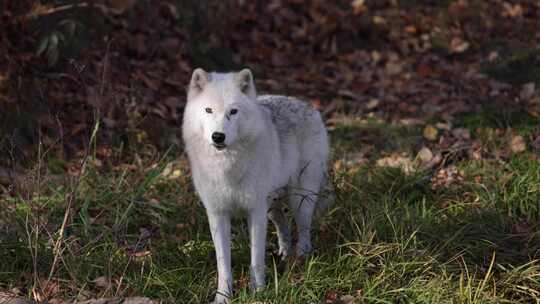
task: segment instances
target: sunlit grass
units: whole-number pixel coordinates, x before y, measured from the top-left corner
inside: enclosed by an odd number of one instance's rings
[[[454,164],[464,177],[444,187],[433,187],[431,170],[422,170],[407,174],[396,168],[381,168],[369,163],[352,170],[334,172],[338,198],[331,210],[314,228],[315,252],[304,261],[290,261],[287,265],[275,260],[271,253],[277,249],[277,241],[272,229],[270,233],[267,260],[267,289],[255,295],[249,291],[249,246],[245,220],[234,220],[232,253],[236,292],[235,303],[263,302],[276,303],[338,303],[339,299],[362,303],[534,303],[540,301],[540,236],[539,232],[540,165],[534,152],[526,152],[504,161],[461,159]],[[194,193],[184,155],[169,155],[162,157],[142,157],[122,166],[89,165],[79,179],[51,180],[30,196],[17,196],[4,199],[0,211],[0,289],[21,288],[30,298],[33,287],[47,296],[68,299],[122,296],[145,296],[169,303],[205,303],[212,299],[215,287],[216,271],[212,244],[203,207]],[[416,147],[420,130],[399,130],[396,126],[370,125],[368,130],[340,127],[333,134],[334,160],[361,148],[354,134],[376,134],[385,136],[382,146],[394,150]],[[66,229],[61,230],[68,200],[72,200]],[[44,285],[49,277],[59,287],[52,291]],[[54,245],[60,237],[62,241],[58,251]],[[413,137],[413,144],[401,136]],[[54,267],[55,256],[60,258]]]

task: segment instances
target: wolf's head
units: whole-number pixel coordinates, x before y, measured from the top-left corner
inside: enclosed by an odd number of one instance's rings
[[[245,69],[236,73],[208,73],[199,68],[194,71],[188,89],[187,105],[184,112],[183,135],[186,142],[192,137],[202,140],[220,151],[234,145],[239,140],[245,139],[258,130],[256,120],[260,118],[259,110],[255,102],[256,98],[256,91],[251,70]]]

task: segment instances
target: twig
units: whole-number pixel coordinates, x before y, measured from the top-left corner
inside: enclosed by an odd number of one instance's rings
[[[69,10],[78,8],[93,7],[100,9],[103,13],[107,13],[109,9],[105,5],[101,4],[93,3],[95,4],[90,4],[86,2],[81,3],[67,4],[43,10],[37,10],[36,12],[32,12],[21,17],[20,16],[20,20],[24,20],[36,18],[42,16],[50,15]]]

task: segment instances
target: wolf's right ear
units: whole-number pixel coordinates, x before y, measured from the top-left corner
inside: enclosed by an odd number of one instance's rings
[[[237,73],[235,77],[241,92],[248,96],[252,98],[256,98],[256,90],[255,88],[253,76],[251,70],[247,68],[245,68]]]
[[[195,69],[192,75],[188,90],[188,99],[190,99],[201,93],[209,81],[209,77],[208,73],[201,68],[196,68],[198,69]]]

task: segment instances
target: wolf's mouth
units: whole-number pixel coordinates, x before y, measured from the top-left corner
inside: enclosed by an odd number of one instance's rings
[[[214,143],[212,145],[218,150],[220,151],[226,148],[227,146],[227,145],[222,143],[218,144]]]

